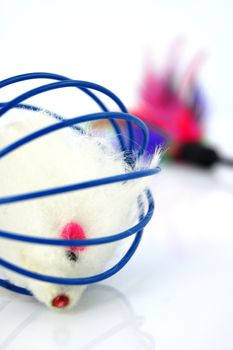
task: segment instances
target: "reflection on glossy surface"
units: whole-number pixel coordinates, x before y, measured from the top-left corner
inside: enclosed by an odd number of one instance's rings
[[[152,337],[141,330],[143,323],[143,319],[135,313],[127,298],[115,288],[100,284],[100,285],[89,286],[80,303],[74,310],[66,312],[55,312],[46,309],[31,298],[18,297],[16,299],[8,297],[0,303],[0,308],[2,311],[0,314],[1,327],[0,340],[0,350],[7,349],[27,349],[29,343],[31,349],[77,349],[81,350],[94,349],[108,349],[112,348],[150,350],[155,349],[154,341]]]
[[[58,349],[77,350],[89,349],[112,350],[206,350],[233,349],[232,327],[233,321],[233,305],[232,298],[233,282],[232,278],[233,260],[232,212],[233,198],[232,193],[223,186],[226,182],[222,172],[205,173],[183,166],[166,166],[163,170],[163,175],[154,181],[153,188],[155,194],[156,214],[148,226],[136,255],[124,270],[106,283],[116,288],[101,285],[90,286],[75,310],[56,312],[48,310],[31,298],[18,296],[0,289],[0,350],[54,350]],[[227,180],[232,189],[232,173]],[[156,338],[156,346],[153,339],[149,334]],[[119,294],[119,289],[124,292]]]

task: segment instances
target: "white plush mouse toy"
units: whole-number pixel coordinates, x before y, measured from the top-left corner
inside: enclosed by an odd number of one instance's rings
[[[136,206],[138,197],[148,185],[150,177],[108,185],[54,196],[47,197],[0,206],[0,229],[33,236],[69,239],[80,239],[98,237],[111,235],[127,229],[137,222],[138,211]],[[133,171],[125,162],[122,153],[117,154],[109,141],[89,134],[82,134],[70,128],[66,128],[33,141],[4,157],[0,162],[0,193],[1,197],[71,184]],[[30,244],[0,239],[0,257],[24,268],[42,274],[63,277],[85,277],[102,272],[107,262],[113,257],[116,243],[95,246],[79,247],[61,247]],[[8,270],[2,269],[6,279],[31,291],[38,300],[53,308],[72,307],[76,304],[84,290],[86,286],[66,286],[46,283],[22,276]],[[26,111],[17,111],[17,116],[3,116],[0,121],[0,149],[28,134],[58,121],[46,113]],[[156,166],[159,160],[159,153],[156,153],[151,166]],[[136,169],[141,169],[140,165],[136,163]]]

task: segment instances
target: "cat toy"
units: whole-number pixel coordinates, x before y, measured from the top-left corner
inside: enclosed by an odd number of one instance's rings
[[[151,176],[159,172],[158,164],[161,150],[156,150],[151,158],[144,160],[149,140],[148,129],[144,122],[129,113],[119,98],[109,90],[99,85],[89,82],[70,79],[60,75],[49,73],[29,73],[8,78],[0,82],[1,89],[11,85],[29,80],[48,79],[54,82],[36,87],[23,93],[9,101],[0,103],[0,183],[0,264],[4,278],[0,279],[0,285],[11,291],[26,295],[32,295],[49,307],[56,308],[70,308],[76,305],[87,285],[101,281],[114,275],[126,265],[137,249],[141,240],[144,228],[150,220],[154,211],[154,201],[148,186]],[[55,113],[33,105],[26,104],[25,100],[46,92],[70,87],[79,89],[93,100],[102,111],[66,119]],[[82,128],[82,123],[106,120],[113,128],[118,145],[116,149],[109,140],[95,136],[94,132]],[[129,248],[122,258],[112,267],[106,269],[106,265],[112,258],[119,242],[129,237],[133,238]],[[95,92],[102,93],[115,102],[121,112],[110,112]],[[137,125],[143,135],[140,148],[135,148],[133,124]],[[127,131],[127,138],[119,122],[124,121]],[[10,115],[13,110],[15,115]]]
[[[206,56],[201,52],[196,54],[183,74],[179,74],[177,66],[177,59],[179,55],[180,47],[179,41],[172,46],[171,52],[168,58],[168,63],[163,71],[158,72],[152,68],[147,68],[144,75],[139,93],[139,99],[137,105],[132,109],[132,113],[138,116],[148,125],[149,129],[151,143],[148,149],[152,152],[156,144],[163,144],[168,150],[167,155],[171,160],[184,162],[207,169],[212,167],[219,162],[226,165],[233,165],[233,160],[224,157],[215,149],[205,144],[204,139],[204,123],[207,106],[205,96],[197,80],[198,72]],[[135,127],[135,138],[140,145],[141,140],[141,135]]]

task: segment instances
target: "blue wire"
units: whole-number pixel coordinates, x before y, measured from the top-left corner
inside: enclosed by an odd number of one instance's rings
[[[69,278],[55,277],[47,275],[38,274],[20,267],[8,262],[4,259],[0,259],[0,265],[5,268],[27,277],[41,281],[45,282],[50,283],[65,285],[82,285],[96,283],[101,281],[112,276],[121,270],[128,262],[135,252],[140,242],[142,235],[143,231],[139,231],[136,235],[134,240],[130,248],[120,261],[115,265],[111,268],[102,273],[93,276],[80,278]]]
[[[0,230],[0,237],[21,242],[33,243],[38,244],[58,246],[87,246],[105,244],[121,240],[126,238],[130,236],[143,229],[147,224],[150,220],[153,214],[154,210],[154,206],[150,192],[148,193],[149,199],[149,203],[148,210],[145,216],[140,219],[139,223],[132,227],[120,233],[105,237],[94,238],[82,240],[72,240],[56,239],[39,237],[24,235],[19,234]]]
[[[140,230],[135,236],[135,238],[129,249],[120,261],[115,265],[111,268],[107,270],[102,273],[92,276],[79,278],[67,278],[57,277],[46,275],[40,274],[30,271],[8,262],[5,260],[0,258],[0,265],[7,269],[27,277],[44,282],[65,285],[82,285],[96,283],[101,281],[112,276],[118,272],[124,267],[134,254],[142,238],[143,230]],[[147,191],[147,198],[150,206],[154,209],[153,199],[151,195],[150,191]],[[141,212],[139,218],[141,222],[143,216]]]
[[[153,175],[159,172],[160,170],[158,167],[153,169],[148,169],[140,171],[136,171],[131,173],[117,175],[105,178],[98,179],[94,180],[90,180],[85,182],[69,185],[48,189],[32,192],[16,195],[9,196],[0,198],[0,205],[2,205],[19,202],[53,195],[56,195],[73,191],[87,189],[93,187],[101,186],[124,181],[136,179],[144,177]]]
[[[48,79],[64,81],[64,80],[68,80],[72,81],[71,79],[61,75],[50,73],[39,72],[35,73],[29,73],[16,76],[0,81],[0,88],[19,82],[34,79]],[[84,87],[84,88],[79,86],[78,88],[85,93],[95,101],[103,111],[108,111],[107,107],[104,104],[93,92]],[[122,133],[120,128],[117,122],[110,119],[111,124],[112,124],[119,142],[122,151],[126,151],[126,146],[122,137]],[[115,95],[110,91],[108,89],[109,94],[105,92],[106,95],[110,98],[117,104],[121,111],[127,113],[127,109],[121,100]],[[132,126],[131,122],[127,121],[126,125],[127,125],[129,140],[129,148],[131,152],[134,147],[133,141],[134,139],[134,135]]]
[[[33,105],[25,104],[19,104],[14,107],[14,108],[19,109],[24,109],[35,112],[42,112],[46,113],[56,119],[62,121],[67,120],[58,114],[49,110]],[[74,126],[73,124],[72,129],[73,129],[78,131],[82,133],[85,133],[84,129],[80,128],[82,127]],[[0,102],[0,108],[6,105],[9,102]]]
[[[89,114],[84,116],[80,116],[70,119],[66,119],[61,122],[57,124],[53,124],[48,127],[39,130],[31,134],[30,134],[6,147],[0,151],[0,158],[15,149],[21,146],[26,143],[42,136],[63,128],[76,124],[85,123],[83,122],[105,119],[113,118],[125,120],[132,121],[141,128],[143,135],[143,139],[141,147],[138,152],[138,157],[140,157],[146,150],[148,143],[148,139],[149,135],[148,128],[144,122],[138,118],[132,115],[127,113],[111,112],[101,112],[99,113]],[[10,109],[13,108],[24,99],[23,94],[17,98],[7,103],[0,111],[0,117]]]
[[[38,73],[28,73],[8,78],[4,80],[0,81],[0,89],[9,85],[19,82],[35,79],[49,79],[63,81],[67,80],[72,81],[74,81],[73,80],[67,77],[61,75],[50,73],[40,72],[36,72]],[[108,110],[101,100],[92,92],[86,88],[84,87],[79,86],[78,88],[90,96],[104,111],[108,111]],[[127,109],[121,100],[114,94],[111,91],[104,88],[105,90],[109,92],[109,94],[105,92],[103,93],[105,94],[111,98],[117,105],[121,110],[123,112],[127,112]],[[97,86],[97,84],[91,83],[89,84],[93,84]],[[98,85],[98,86],[102,88],[102,86]],[[101,91],[99,90],[97,89],[97,91]]]
[[[23,295],[32,296],[33,294],[29,291],[26,289],[15,285],[6,280],[0,279],[0,287],[2,287],[13,292],[15,292]]]
[[[141,212],[139,219],[140,220],[137,229],[142,228],[136,235],[134,240],[129,249],[123,257],[118,263],[108,270],[102,273],[93,276],[81,278],[68,278],[56,277],[35,273],[8,262],[0,257],[0,266],[30,278],[42,281],[56,284],[69,285],[81,285],[94,283],[99,282],[103,280],[112,276],[121,270],[127,263],[136,251],[140,242],[143,232],[143,228],[151,218],[153,214],[154,210],[154,204],[152,196],[148,189],[146,194],[149,206],[148,213],[147,212],[148,218],[146,215],[145,218]],[[92,245],[92,240],[88,239],[82,241],[80,245]],[[15,291],[17,290],[12,289],[16,286],[10,284],[10,282],[6,282],[12,286],[11,290]],[[124,232],[134,230],[134,227]],[[69,239],[69,245],[72,245],[72,241]],[[45,239],[40,238],[40,243]],[[78,240],[74,240],[75,246]],[[103,237],[101,238],[104,242],[104,238],[108,237]],[[147,217],[148,220],[142,221]],[[111,240],[108,242],[112,242],[116,240]],[[126,237],[130,235],[124,236]],[[0,282],[4,280],[0,280]]]
[[[4,103],[0,103],[0,117],[12,108],[23,108],[30,109],[34,111],[41,111],[41,108],[20,103],[27,99],[44,92],[70,86],[78,88],[89,96],[103,109],[104,113],[97,113],[73,118],[68,120],[54,113],[46,111],[61,122],[60,123],[44,128],[26,136],[9,145],[0,151],[0,158],[36,139],[63,128],[70,127],[83,131],[80,127],[76,125],[89,121],[105,119],[109,120],[112,124],[119,141],[121,149],[126,155],[128,153],[132,155],[134,148],[134,137],[132,129],[132,123],[134,123],[141,129],[143,136],[143,140],[140,148],[137,153],[137,157],[141,157],[144,153],[148,144],[148,128],[141,120],[129,114],[120,99],[110,91],[99,85],[88,82],[72,80],[59,75],[48,73],[32,73],[21,75],[4,80],[0,84],[0,88],[18,82],[31,79],[52,79],[61,81],[32,89],[8,102]],[[69,285],[78,285],[94,283],[101,281],[115,274],[123,268],[133,255],[138,247],[143,233],[143,229],[152,217],[154,210],[154,204],[152,196],[148,189],[146,195],[148,206],[148,210],[145,216],[143,213],[143,205],[139,202],[139,222],[134,226],[120,233],[106,237],[101,237],[92,239],[78,240],[47,239],[42,237],[28,236],[0,230],[0,238],[4,238],[28,243],[54,245],[57,246],[85,246],[110,243],[120,240],[135,234],[135,238],[129,249],[120,261],[114,266],[108,270],[97,275],[81,278],[65,278],[42,275],[22,268],[0,258],[0,266],[27,277],[50,283]],[[0,205],[38,198],[76,190],[80,190],[97,186],[107,185],[113,183],[126,181],[152,175],[159,172],[159,168],[153,169],[146,169],[108,177],[100,179],[95,179],[80,183],[54,188],[0,198]],[[118,105],[122,112],[108,112],[108,110],[99,98],[89,89],[93,89],[102,92],[112,99]],[[0,279],[0,286],[18,293],[28,295],[32,295],[32,293],[26,289],[12,284],[8,281]],[[127,148],[122,132],[116,120],[119,119],[125,120],[128,129],[129,143]]]

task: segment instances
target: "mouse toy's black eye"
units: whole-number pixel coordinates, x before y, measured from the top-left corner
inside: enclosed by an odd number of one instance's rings
[[[67,250],[66,252],[66,256],[70,261],[77,262],[78,258],[78,253],[76,252],[70,251],[72,250]]]

